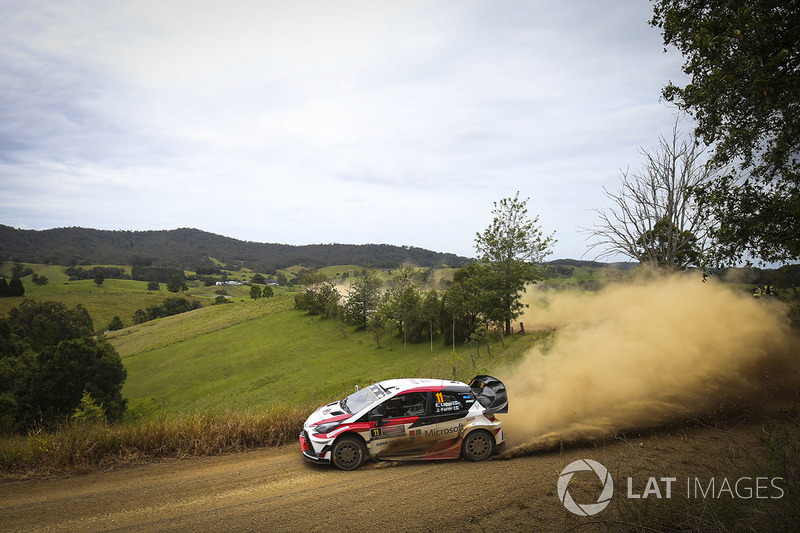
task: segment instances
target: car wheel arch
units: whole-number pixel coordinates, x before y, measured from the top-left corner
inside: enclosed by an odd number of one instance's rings
[[[477,427],[464,434],[462,442],[460,457],[470,461],[481,461],[489,458],[494,453],[497,448],[497,444],[495,436],[492,432],[484,428]],[[481,436],[484,436],[488,445],[488,451],[480,454],[477,454],[467,449],[470,445],[471,440],[476,439]]]
[[[344,470],[354,470],[361,467],[368,458],[370,457],[365,439],[359,433],[348,431],[337,436],[331,446],[331,461],[335,467]],[[337,457],[337,453],[340,449],[340,447],[344,441],[353,443],[357,446],[361,454],[361,458],[352,463],[348,460],[342,461],[340,457]]]

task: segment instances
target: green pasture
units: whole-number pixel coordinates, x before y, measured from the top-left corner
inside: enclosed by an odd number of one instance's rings
[[[225,317],[211,316],[204,309],[156,321],[150,330],[145,328],[131,333],[131,337],[148,336],[140,351],[131,354],[126,334],[118,332],[109,338],[124,355],[128,378],[122,393],[129,399],[129,417],[146,416],[156,412],[187,413],[203,410],[256,410],[280,403],[298,405],[331,401],[376,381],[397,377],[432,377],[451,378],[454,363],[458,379],[466,379],[495,365],[519,357],[524,347],[538,340],[536,335],[506,339],[507,353],[498,343],[490,360],[485,347],[478,354],[474,346],[458,346],[455,358],[450,347],[435,339],[432,353],[429,341],[404,347],[401,338],[385,335],[378,349],[373,336],[366,332],[343,328],[339,322],[313,317],[285,306],[289,299],[268,304],[261,301],[240,304],[239,315],[262,315],[218,329]],[[476,356],[476,369],[472,367],[471,353]]]
[[[7,314],[9,310],[18,306],[25,298],[40,301],[59,301],[71,308],[79,304],[84,306],[92,317],[95,331],[100,332],[104,331],[114,316],[119,316],[125,326],[131,326],[133,315],[137,310],[160,304],[168,297],[182,296],[199,301],[205,306],[212,305],[221,292],[232,302],[250,301],[250,286],[205,286],[199,281],[187,281],[188,292],[172,293],[166,290],[166,284],[160,284],[160,291],[147,291],[147,282],[130,280],[107,279],[99,286],[91,279],[71,281],[64,272],[65,266],[33,264],[23,264],[37,274],[48,278],[48,284],[41,286],[33,285],[30,275],[22,278],[26,294],[22,297],[14,297],[0,298],[0,316]],[[0,271],[0,275],[10,276],[12,263],[5,263]],[[123,265],[84,265],[83,269],[90,269],[95,266],[113,266],[126,269],[129,274],[130,268]],[[276,294],[285,293],[286,289],[275,287]]]

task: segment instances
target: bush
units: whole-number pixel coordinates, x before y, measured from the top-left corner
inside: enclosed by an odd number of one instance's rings
[[[84,391],[80,404],[76,409],[72,416],[72,419],[78,422],[91,423],[102,423],[106,422],[106,413],[102,406],[98,405],[92,397],[87,391]]]
[[[107,327],[108,331],[116,331],[124,328],[124,325],[121,320],[118,316],[114,316]]]

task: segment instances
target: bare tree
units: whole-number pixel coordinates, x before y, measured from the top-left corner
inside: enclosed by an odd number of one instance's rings
[[[660,135],[658,148],[652,152],[639,149],[646,161],[639,173],[623,172],[620,191],[613,193],[604,188],[605,195],[615,204],[612,208],[594,209],[601,221],[592,228],[581,228],[593,241],[588,250],[602,248],[598,258],[607,258],[621,254],[637,261],[672,271],[697,265],[706,246],[711,222],[698,205],[694,192],[704,187],[713,175],[703,148],[695,141],[693,134],[682,138],[676,123],[670,140]]]

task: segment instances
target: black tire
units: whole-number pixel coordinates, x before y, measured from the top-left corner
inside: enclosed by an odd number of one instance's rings
[[[493,436],[488,432],[484,430],[475,430],[468,434],[462,445],[462,456],[465,460],[476,462],[488,459],[494,453],[495,442]]]
[[[336,440],[331,451],[331,459],[334,466],[339,469],[344,470],[354,470],[360,467],[363,463],[366,457],[366,447],[364,443],[360,438],[349,435],[345,435]]]

